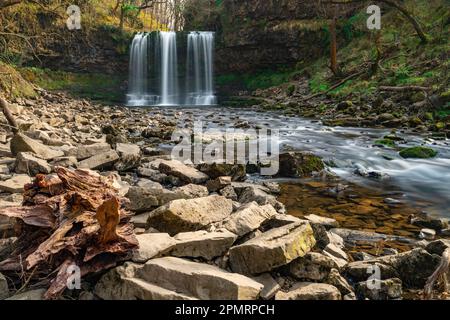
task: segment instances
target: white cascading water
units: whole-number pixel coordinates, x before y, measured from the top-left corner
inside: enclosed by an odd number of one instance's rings
[[[187,59],[187,81],[186,85],[187,91],[186,105],[216,105],[216,97],[214,93],[213,74],[214,32],[190,32],[188,36]]]
[[[160,105],[167,106],[176,105],[179,103],[178,72],[177,44],[176,39],[176,32],[160,32],[159,35],[161,43],[161,96]]]
[[[197,106],[215,105],[217,101],[214,91],[214,76],[213,72],[214,56],[214,32],[190,32],[187,37],[186,55],[180,55],[182,59],[178,58],[177,32],[162,31],[148,34],[138,33],[134,38],[130,50],[130,62],[129,91],[127,95],[127,106],[174,106],[182,104]],[[180,76],[186,78],[186,86],[181,89],[180,82]],[[186,65],[186,74],[179,73],[180,67]]]
[[[134,38],[130,50],[130,63],[129,86],[129,92],[127,96],[128,104],[133,106],[144,105],[148,99],[147,95],[149,90],[148,85],[148,34],[138,33]]]

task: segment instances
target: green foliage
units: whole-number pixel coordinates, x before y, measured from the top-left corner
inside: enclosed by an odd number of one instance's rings
[[[271,87],[280,85],[289,81],[292,76],[292,72],[288,70],[265,70],[254,74],[231,74],[219,75],[216,79],[216,83],[221,86],[233,85],[238,86],[244,87],[245,89],[253,91],[259,89],[266,89]]]
[[[124,80],[117,76],[102,74],[82,74],[36,68],[22,68],[20,71],[24,78],[34,83],[47,90],[54,90],[58,91],[63,90],[79,97],[92,99],[107,103],[107,102],[114,103],[122,102],[124,93],[120,86]]]

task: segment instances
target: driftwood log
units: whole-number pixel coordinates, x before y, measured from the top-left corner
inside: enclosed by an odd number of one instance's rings
[[[0,210],[0,215],[16,219],[15,230],[18,238],[13,252],[8,259],[0,262],[0,271],[9,273],[10,279],[19,274],[18,285],[24,286],[22,278],[27,278],[27,283],[39,283],[39,279],[50,279],[41,284],[48,286],[45,299],[56,299],[65,291],[71,273],[67,271],[70,266],[78,267],[82,276],[111,268],[121,261],[129,259],[133,249],[137,248],[138,244],[133,231],[133,225],[129,222],[130,214],[122,209],[128,200],[119,196],[117,191],[113,186],[113,177],[103,177],[89,171],[60,168],[55,169],[56,174],[48,175],[37,175],[33,183],[24,187],[24,199],[22,207],[13,207]]]

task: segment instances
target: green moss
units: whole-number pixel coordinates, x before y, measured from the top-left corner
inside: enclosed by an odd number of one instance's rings
[[[427,147],[417,146],[418,147],[407,148],[403,150],[400,152],[400,156],[406,159],[409,158],[424,159],[433,158],[437,156],[438,152],[432,149]]]
[[[292,96],[295,91],[296,88],[295,85],[292,84],[288,86],[286,93],[288,96]]]
[[[125,92],[121,87],[123,80],[121,77],[103,74],[83,74],[60,71],[55,71],[47,69],[31,68],[22,68],[20,71],[24,78],[47,90],[66,91],[75,96],[107,103],[117,103],[122,102]]]
[[[395,141],[388,139],[380,139],[375,141],[375,145],[380,145],[392,148],[395,148],[396,146],[396,145]]]

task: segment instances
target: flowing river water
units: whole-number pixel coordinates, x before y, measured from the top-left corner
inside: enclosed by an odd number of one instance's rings
[[[377,197],[392,205],[406,203],[419,211],[423,211],[433,216],[450,218],[450,140],[433,140],[424,135],[415,134],[408,131],[397,131],[397,136],[406,140],[398,145],[404,147],[422,145],[432,147],[440,153],[434,159],[403,159],[396,149],[384,148],[374,146],[374,141],[391,133],[390,129],[326,127],[319,121],[287,116],[273,112],[260,112],[250,109],[242,109],[219,107],[209,107],[207,108],[177,108],[165,109],[153,108],[149,111],[156,116],[172,119],[177,118],[179,127],[191,126],[194,121],[202,121],[204,128],[218,128],[223,129],[249,125],[251,127],[276,129],[280,131],[280,151],[310,151],[324,159],[329,166],[329,170],[346,183],[364,188],[360,193]],[[286,180],[283,187],[285,199],[299,199],[295,194],[301,191],[299,185]],[[301,205],[297,202],[297,208]]]

